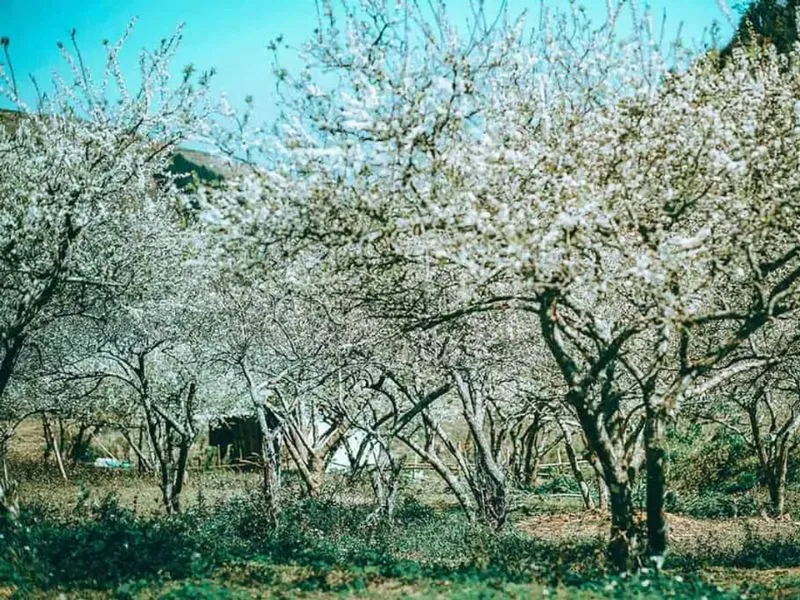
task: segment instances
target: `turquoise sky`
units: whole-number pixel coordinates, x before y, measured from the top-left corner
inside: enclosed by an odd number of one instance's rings
[[[270,57],[266,49],[267,42],[281,33],[290,45],[300,45],[311,33],[316,20],[313,0],[0,0],[0,35],[11,37],[10,49],[18,79],[27,81],[27,74],[32,72],[41,84],[47,84],[54,69],[62,69],[63,62],[56,48],[57,40],[68,41],[70,29],[76,28],[82,52],[90,65],[101,65],[103,56],[102,39],[118,40],[132,16],[138,17],[138,24],[123,54],[125,68],[133,73],[138,49],[143,46],[154,47],[160,39],[169,35],[180,21],[186,23],[184,41],[176,61],[176,69],[190,63],[201,69],[216,67],[215,90],[226,92],[232,103],[237,104],[248,94],[254,95],[258,116],[269,121],[275,114],[274,82],[270,72]],[[690,43],[699,43],[704,31],[715,21],[720,23],[722,36],[729,37],[733,30],[725,18],[716,0],[651,0],[649,4],[657,18],[666,8],[668,31],[672,35],[682,22],[683,39]],[[582,0],[581,4],[600,17],[605,11],[605,0]],[[536,12],[539,0],[509,0],[514,9],[529,7]],[[467,0],[451,0],[448,5],[455,13],[466,12]],[[545,0],[547,5],[566,6],[566,0]],[[499,0],[486,0],[487,7],[496,6]],[[731,6],[735,0],[722,0]]]

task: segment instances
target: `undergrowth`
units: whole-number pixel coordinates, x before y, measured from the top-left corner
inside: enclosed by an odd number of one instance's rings
[[[68,515],[36,506],[27,507],[18,526],[3,528],[0,550],[0,583],[20,591],[88,588],[107,591],[119,597],[133,597],[152,584],[173,582],[168,597],[203,597],[203,589],[223,585],[276,585],[282,582],[297,590],[362,590],[386,580],[419,586],[443,585],[497,587],[537,585],[569,588],[612,597],[654,593],[685,597],[736,597],[692,577],[653,576],[646,573],[631,577],[610,576],[605,569],[602,540],[546,542],[509,529],[500,533],[468,522],[459,512],[431,508],[411,499],[402,503],[392,521],[369,519],[369,508],[341,505],[328,501],[308,500],[287,505],[274,529],[256,496],[216,503],[199,502],[178,516],[140,516],[121,506],[112,495],[99,502],[80,501]],[[791,562],[790,547],[761,547],[737,557],[714,557],[720,564],[745,565],[775,561],[777,565]]]

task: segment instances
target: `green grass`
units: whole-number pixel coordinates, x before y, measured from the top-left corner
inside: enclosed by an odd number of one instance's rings
[[[29,461],[15,464],[14,473],[22,482],[23,514],[19,526],[0,530],[0,597],[135,598],[384,597],[683,598],[781,598],[800,597],[800,533],[791,522],[762,521],[757,517],[730,519],[716,507],[725,501],[720,495],[699,494],[696,506],[673,518],[676,534],[666,573],[620,577],[608,574],[603,553],[608,527],[605,515],[583,511],[578,500],[518,492],[520,508],[505,531],[499,533],[468,523],[439,485],[411,482],[392,522],[369,520],[368,492],[331,476],[321,500],[288,501],[277,526],[271,528],[257,496],[258,474],[225,471],[191,472],[184,500],[185,511],[178,516],[164,517],[153,477],[76,467],[70,471],[70,483],[64,483],[53,468]],[[287,476],[287,498],[297,498],[300,487]]]
[[[209,504],[201,501],[182,514],[172,517],[137,515],[110,496],[98,503],[77,503],[69,513],[44,506],[28,506],[18,527],[5,526],[0,554],[0,595],[11,589],[20,597],[51,598],[60,593],[72,598],[206,598],[382,596],[487,598],[493,597],[646,598],[736,598],[746,589],[752,597],[775,597],[776,590],[797,583],[790,571],[787,579],[748,584],[744,573],[733,569],[736,557],[684,566],[676,556],[669,572],[659,575],[649,572],[623,578],[606,573],[601,539],[543,540],[511,528],[499,534],[467,522],[458,511],[435,509],[410,499],[403,503],[392,522],[370,522],[367,507],[347,506],[328,501],[307,501],[288,504],[276,528],[270,527],[256,496]],[[714,572],[723,584],[709,583],[697,574],[715,566],[714,561],[728,568]],[[778,565],[786,562],[785,548],[774,557]],[[724,579],[728,571],[739,575]]]

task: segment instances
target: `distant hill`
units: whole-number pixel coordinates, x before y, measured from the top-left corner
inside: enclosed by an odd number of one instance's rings
[[[179,148],[172,156],[169,171],[177,175],[189,175],[178,180],[178,187],[182,189],[191,184],[194,176],[201,182],[206,184],[220,182],[225,179],[225,175],[230,175],[230,167],[214,156],[200,151]]]
[[[0,126],[7,127],[14,127],[18,121],[22,118],[22,114],[16,111],[5,109],[0,109]]]

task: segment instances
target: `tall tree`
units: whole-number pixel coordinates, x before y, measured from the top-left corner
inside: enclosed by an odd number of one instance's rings
[[[170,64],[180,39],[180,31],[165,40],[152,52],[142,51],[140,59],[142,78],[138,89],[129,89],[122,77],[119,56],[130,29],[116,45],[106,43],[106,68],[98,77],[85,65],[73,30],[70,45],[58,44],[69,71],[54,78],[52,89],[40,94],[33,108],[23,100],[10,58],[8,37],[0,39],[5,61],[0,67],[0,93],[18,109],[13,125],[0,127],[0,275],[0,417],[11,417],[6,399],[16,370],[33,334],[58,319],[82,311],[97,294],[112,295],[116,286],[124,286],[129,269],[124,239],[135,215],[150,203],[172,204],[177,201],[177,191],[168,172],[170,151],[190,134],[202,115],[208,76],[194,77],[188,69],[176,85],[170,78]],[[0,462],[4,462],[4,444],[0,442]],[[3,476],[0,480],[0,499],[6,480]],[[11,432],[5,430],[0,439],[6,439]]]
[[[748,4],[744,10],[736,31],[731,41],[721,52],[722,56],[729,56],[736,45],[763,44],[772,44],[780,54],[786,54],[790,52],[794,43],[798,40],[797,23],[797,11],[800,6],[799,0],[757,0]]]
[[[568,15],[546,13],[533,31],[507,11],[490,17],[479,2],[468,28],[452,24],[444,4],[389,3],[366,0],[342,15],[328,2],[316,37],[305,47],[308,68],[288,82],[283,121],[275,136],[261,140],[273,168],[237,183],[236,196],[221,194],[213,203],[232,244],[266,245],[289,239],[301,248],[316,248],[318,265],[340,273],[339,292],[361,300],[370,315],[402,323],[399,331],[434,330],[475,313],[524,311],[536,317],[530,325],[561,376],[562,401],[575,414],[609,487],[612,522],[609,556],[618,568],[631,568],[645,551],[661,565],[668,543],[665,515],[665,424],[683,400],[761,362],[742,350],[750,335],[797,309],[800,255],[797,237],[798,136],[800,132],[800,76],[785,58],[758,48],[734,57],[722,69],[709,57],[675,64],[662,59],[642,23],[622,45],[617,27],[624,3],[611,3],[607,22],[597,28],[577,7]],[[647,474],[648,544],[640,544],[633,506],[632,487],[643,469]]]

